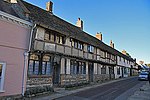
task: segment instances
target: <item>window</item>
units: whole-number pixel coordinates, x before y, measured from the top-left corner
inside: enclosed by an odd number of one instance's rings
[[[87,48],[88,52],[93,53],[94,53],[94,47],[90,45],[89,44]]]
[[[114,74],[114,67],[110,66],[109,67],[109,74]]]
[[[76,74],[77,72],[77,66],[76,61],[71,60],[70,67],[70,73],[72,74]]]
[[[117,67],[117,75],[120,75],[120,67]]]
[[[81,66],[82,66],[81,70],[81,74],[86,74],[86,66],[85,62],[84,63],[83,61]]]
[[[124,67],[124,74],[127,74],[127,69],[128,68]]]
[[[101,74],[101,66],[103,65],[98,64],[97,73],[100,74]]]
[[[74,48],[83,50],[83,43],[75,39],[72,39],[71,37],[70,41],[73,48],[74,46]]]
[[[33,54],[31,56],[30,54],[29,63],[28,74],[31,75],[38,75],[39,73],[39,57],[37,55]]]
[[[106,66],[102,65],[101,68],[101,74],[106,74]]]
[[[54,34],[50,32],[46,32],[44,38],[47,42],[48,41],[55,42]]]
[[[79,42],[78,43],[78,49],[84,50],[83,49],[83,43]]]
[[[50,75],[51,73],[51,57],[47,55],[44,55],[42,60],[41,62],[39,56],[34,54],[33,54],[29,56],[31,57],[29,59],[28,74],[31,75]],[[40,67],[40,61],[41,63],[42,64]]]
[[[0,92],[1,92],[5,91],[3,89],[5,76],[6,63],[4,63],[0,62]]]
[[[74,60],[71,60],[70,63],[70,73],[73,74],[86,74],[86,67],[85,62],[81,62],[81,61],[78,62]]]
[[[101,57],[105,58],[105,52],[103,51],[101,51]]]
[[[50,75],[51,71],[51,57],[47,55],[45,55],[43,56],[42,69],[42,75]]]
[[[74,47],[77,48],[78,48],[78,42],[74,40]]]
[[[47,42],[48,41],[55,42],[60,44],[64,44],[64,37],[58,34],[56,35],[54,35],[54,32],[53,34],[51,30],[50,32],[46,32],[44,38]]]

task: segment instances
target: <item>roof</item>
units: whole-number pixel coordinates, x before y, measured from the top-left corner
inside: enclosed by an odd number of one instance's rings
[[[1,0],[0,1],[0,11],[2,11],[9,14],[22,19],[24,20],[28,20],[29,21],[25,15],[25,13],[29,13],[28,14],[30,13],[22,3],[22,2],[18,0],[18,2],[16,3],[11,3],[7,1]]]
[[[74,25],[62,19],[47,11],[34,5],[33,5],[22,0],[19,0],[24,4],[23,9],[27,10],[30,10],[27,12],[30,12],[30,19],[35,23],[46,28],[50,29],[71,37],[92,45],[101,49],[102,50],[106,51],[115,55],[122,56],[122,57],[127,59],[129,60],[133,60],[133,59],[123,54],[117,50],[107,45],[101,41],[85,32],[81,30],[81,29]],[[11,4],[9,4],[2,2],[2,5],[1,2],[2,1],[4,0],[1,0],[0,3],[0,10],[4,11],[8,13],[9,13],[10,10],[11,12],[11,14],[15,16],[20,17],[17,12],[13,10]],[[24,8],[24,6],[27,8],[27,9]],[[6,6],[8,6],[7,8],[6,10]]]

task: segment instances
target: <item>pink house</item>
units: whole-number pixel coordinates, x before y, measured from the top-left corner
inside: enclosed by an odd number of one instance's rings
[[[18,3],[18,5],[15,3],[17,3],[16,0],[0,0],[0,97],[14,95],[19,95],[24,94],[26,84],[27,60],[28,60],[27,53],[29,49],[31,28],[32,24],[28,21],[27,21],[23,19],[27,19],[25,12],[21,12],[15,11],[14,7],[13,5],[17,5],[16,7],[20,7],[21,4]],[[25,11],[27,10],[22,7],[23,11]],[[15,13],[18,12],[19,14]],[[25,14],[24,16],[22,15]]]

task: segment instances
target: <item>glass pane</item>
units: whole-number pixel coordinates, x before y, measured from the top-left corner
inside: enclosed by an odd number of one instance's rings
[[[51,34],[51,38],[50,41],[54,42],[54,34]]]
[[[51,63],[49,62],[47,62],[46,73],[46,75],[50,75],[51,71]]]
[[[56,43],[59,43],[59,36],[56,36]]]
[[[2,75],[2,64],[0,64],[0,78]]]
[[[62,44],[62,37],[60,35],[60,44]]]
[[[46,73],[45,71],[46,67],[46,62],[42,62],[42,75],[45,75]]]
[[[31,60],[30,59],[29,64],[28,74],[32,75],[33,73],[33,68],[34,62],[35,61]]]
[[[49,40],[49,34],[47,33],[45,33],[45,40]]]
[[[35,65],[34,68],[35,66],[34,73],[36,75],[38,75],[39,71],[39,61],[35,61]]]

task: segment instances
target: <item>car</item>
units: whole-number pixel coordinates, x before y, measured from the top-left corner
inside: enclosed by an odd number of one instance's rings
[[[138,80],[148,80],[148,72],[141,72],[138,77]]]

